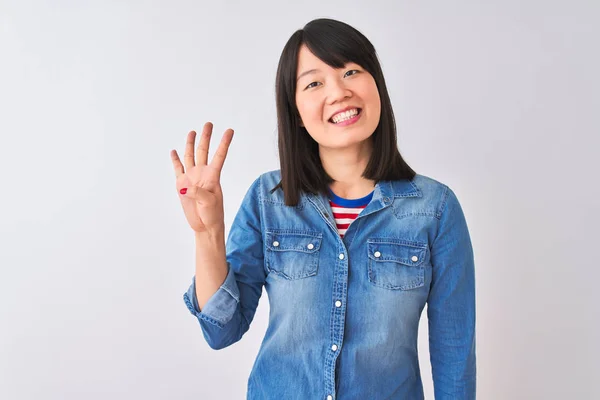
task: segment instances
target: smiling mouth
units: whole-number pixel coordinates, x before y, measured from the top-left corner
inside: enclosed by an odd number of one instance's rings
[[[357,114],[353,117],[355,117],[361,114],[362,110],[361,108],[357,108]],[[328,122],[333,123],[331,124],[337,125],[332,119],[333,117],[329,119]],[[343,122],[345,121],[340,121]]]

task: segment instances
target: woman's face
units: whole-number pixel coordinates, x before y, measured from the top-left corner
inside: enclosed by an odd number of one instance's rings
[[[301,119],[301,125],[305,127],[312,138],[322,147],[339,149],[358,144],[366,140],[372,135],[379,123],[381,111],[381,106],[379,94],[375,81],[372,75],[359,65],[355,63],[347,63],[343,69],[334,69],[312,54],[304,44],[299,51],[299,56],[297,74],[296,103]],[[349,124],[352,120],[335,124],[332,119],[338,111],[347,107],[358,108],[359,113],[354,122]]]

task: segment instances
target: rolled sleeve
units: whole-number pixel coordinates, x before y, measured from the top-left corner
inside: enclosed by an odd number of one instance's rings
[[[224,282],[220,287],[208,300],[201,311],[197,301],[195,281],[195,276],[193,277],[192,282],[186,293],[184,293],[184,300],[187,307],[190,312],[199,319],[206,321],[221,328],[231,320],[237,308],[239,301],[239,290],[235,278],[234,271],[227,262],[228,269],[228,273]]]

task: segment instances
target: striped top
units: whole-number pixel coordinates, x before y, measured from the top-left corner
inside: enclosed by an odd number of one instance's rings
[[[329,201],[337,227],[339,234],[343,238],[349,226],[369,203],[373,195],[373,192],[364,197],[357,199],[346,199],[338,196],[329,189]]]

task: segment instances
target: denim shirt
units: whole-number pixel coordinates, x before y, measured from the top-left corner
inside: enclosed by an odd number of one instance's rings
[[[465,217],[456,195],[448,186],[418,173],[412,180],[380,181],[376,185],[370,202],[350,225],[342,239],[338,233],[326,195],[303,193],[297,206],[285,206],[282,189],[269,193],[280,180],[280,170],[262,173],[250,186],[234,219],[226,243],[228,274],[223,284],[200,311],[195,292],[195,278],[183,298],[188,309],[198,320],[205,340],[212,349],[222,349],[240,340],[251,324],[264,286],[268,295],[270,309],[268,327],[248,379],[247,399],[349,400],[424,399],[417,349],[418,326],[422,311],[427,303],[430,358],[436,399],[475,399],[476,384],[474,255]]]

